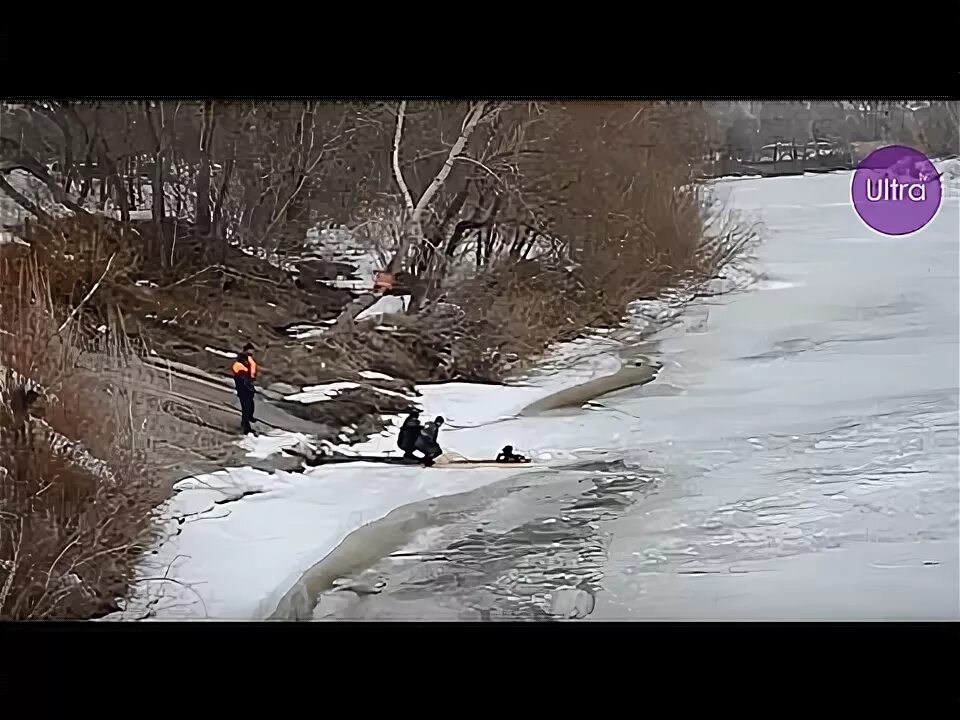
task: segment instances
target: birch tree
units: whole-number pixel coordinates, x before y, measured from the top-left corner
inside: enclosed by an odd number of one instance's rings
[[[465,114],[457,137],[450,147],[444,162],[420,196],[415,202],[403,172],[401,160],[401,148],[407,111],[407,100],[400,102],[397,110],[391,156],[393,177],[402,198],[404,215],[403,229],[396,249],[386,266],[385,273],[394,274],[403,269],[410,251],[424,243],[424,217],[447,180],[457,160],[462,154],[478,126],[500,110],[496,104],[483,101],[471,103]],[[347,325],[355,320],[356,316],[374,304],[378,298],[377,294],[369,292],[359,296],[344,309],[336,321],[338,326]]]

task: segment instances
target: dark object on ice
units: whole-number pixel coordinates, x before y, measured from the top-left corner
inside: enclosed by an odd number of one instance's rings
[[[395,457],[379,455],[348,455],[336,453],[326,455],[318,453],[309,456],[293,448],[283,448],[282,452],[302,459],[305,466],[310,467],[315,467],[339,464],[358,463],[371,463],[401,466],[414,466],[425,465],[429,467],[436,465],[432,461],[428,464],[418,457]],[[491,459],[464,459],[449,459],[442,463],[441,467],[457,468],[488,467],[496,463]],[[529,460],[525,459],[513,462],[529,464]]]
[[[522,455],[516,454],[512,451],[514,450],[512,445],[506,445],[497,456],[495,461],[503,463],[523,463],[528,462],[527,458]]]
[[[373,455],[316,454],[309,457],[291,448],[284,448],[283,452],[303,459],[306,466],[314,467],[338,464],[365,462],[395,465],[412,466],[421,464],[421,460],[416,457],[396,457]]]
[[[235,388],[241,408],[241,428],[244,434],[249,434],[253,431],[250,423],[254,420],[255,404],[254,397],[256,392],[249,357],[245,352],[237,353],[236,359],[231,368],[235,384]]]
[[[397,443],[398,447],[404,452],[404,457],[409,458],[415,457],[413,454],[417,439],[421,433],[422,427],[419,418],[419,410],[412,408],[403,423],[399,432]]]
[[[416,440],[414,448],[423,454],[423,463],[428,467],[433,465],[435,459],[442,454],[442,450],[437,441],[439,431],[444,421],[444,417],[438,416],[432,421],[425,424],[422,428],[419,435]]]

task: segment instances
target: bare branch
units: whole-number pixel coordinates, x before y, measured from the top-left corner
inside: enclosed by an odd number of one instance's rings
[[[94,284],[77,306],[75,306],[68,316],[56,331],[57,335],[61,334],[66,327],[77,314],[83,306],[93,295],[99,287],[109,271],[113,261],[117,253],[113,253],[108,260],[106,267],[98,280]]]
[[[461,155],[453,159],[475,164],[480,167],[493,177],[498,183],[503,184],[502,179],[492,170],[486,165],[478,160],[465,155]]]
[[[459,157],[480,120],[487,102],[482,101],[475,104],[467,114],[464,119],[461,133],[449,151],[446,161],[418,201],[412,213],[415,221],[418,221],[424,210],[429,204],[445,181],[452,169],[454,161]]]

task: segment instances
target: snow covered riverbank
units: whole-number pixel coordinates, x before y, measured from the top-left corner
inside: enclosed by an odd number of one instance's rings
[[[353,463],[311,469],[301,473],[266,473],[245,466],[185,479],[176,485],[176,495],[163,510],[165,539],[149,554],[125,609],[107,619],[196,619],[255,620],[269,617],[302,574],[328,555],[354,530],[382,518],[397,508],[430,498],[465,492],[499,481],[528,468],[430,469]],[[596,339],[567,344],[552,356],[554,372],[544,372],[518,387],[456,383],[422,386],[420,403],[426,416],[444,415],[449,425],[440,435],[444,448],[472,458],[490,458],[508,442],[536,458],[539,467],[590,449],[584,413],[548,418],[508,419],[528,404],[559,389],[611,373],[621,367],[615,344]],[[303,436],[278,434],[247,441],[250,455],[260,457],[303,442]],[[392,429],[348,449],[352,454],[394,452],[398,417]],[[616,429],[607,422],[591,429],[607,444],[616,440]],[[550,423],[549,437],[543,423]]]

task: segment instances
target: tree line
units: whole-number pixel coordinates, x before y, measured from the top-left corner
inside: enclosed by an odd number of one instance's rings
[[[44,216],[43,204],[10,183],[10,172],[24,171],[54,200],[77,213],[108,214],[119,222],[153,226],[138,249],[147,261],[171,269],[187,259],[177,255],[176,233],[189,232],[213,257],[238,244],[274,257],[297,252],[309,228],[320,226],[350,228],[355,242],[384,252],[385,267],[411,286],[415,308],[443,294],[444,278],[502,263],[536,258],[559,265],[582,264],[603,245],[649,240],[649,220],[636,210],[650,195],[663,192],[679,205],[694,202],[691,186],[707,148],[709,117],[701,105],[689,103],[318,102],[162,101],[41,102],[3,107],[0,190],[31,214]]]

